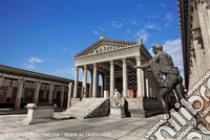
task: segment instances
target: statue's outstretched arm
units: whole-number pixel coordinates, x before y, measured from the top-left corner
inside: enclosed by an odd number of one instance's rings
[[[146,69],[150,67],[149,63],[146,63],[146,64],[139,66],[134,66],[135,69]]]

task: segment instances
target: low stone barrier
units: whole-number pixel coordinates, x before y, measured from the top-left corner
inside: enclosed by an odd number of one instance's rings
[[[33,103],[28,103],[26,107],[28,109],[27,118],[21,121],[24,124],[31,124],[44,122],[51,121],[53,118],[54,111],[55,107],[51,105],[37,106],[37,104]]]

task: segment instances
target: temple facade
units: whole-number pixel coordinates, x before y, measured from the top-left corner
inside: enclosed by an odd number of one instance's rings
[[[152,73],[148,72],[145,72],[140,69],[136,69],[132,68],[136,65],[139,66],[147,62],[151,59],[151,56],[145,47],[142,42],[133,42],[125,41],[111,40],[105,39],[103,35],[102,35],[99,40],[76,55],[74,56],[75,64],[75,74],[74,97],[80,97],[82,92],[86,97],[112,97],[116,88],[120,93],[121,93],[123,97],[138,97],[157,98],[157,85],[154,80]],[[77,87],[78,79],[78,73],[79,69],[83,69],[83,78],[82,91],[78,92],[78,85]],[[87,89],[87,71],[89,71],[91,81],[90,85],[91,87],[89,91]],[[99,74],[102,78],[102,90],[98,93],[98,88]]]
[[[134,66],[139,66],[148,62],[152,58],[150,54],[144,46],[143,41],[135,42],[105,39],[103,35],[101,35],[99,40],[94,43],[76,55],[74,56],[75,66],[75,78],[74,85],[73,98],[71,99],[72,103],[78,102],[78,97],[93,98],[95,99],[100,98],[109,98],[111,103],[114,95],[116,91],[120,92],[121,96],[128,102],[128,110],[131,114],[131,116],[138,116],[143,117],[147,116],[146,110],[150,111],[148,112],[155,111],[159,113],[162,112],[161,106],[158,100],[159,87],[157,82],[153,76],[152,72],[148,71],[143,71],[140,69],[135,69]],[[82,85],[82,89],[78,90],[78,85],[79,69],[83,70],[82,78],[83,77]],[[90,80],[90,87],[88,91],[87,85],[87,81],[88,77]],[[101,80],[101,89],[99,92],[99,80]],[[87,74],[89,71],[89,75]],[[98,78],[101,77],[101,79]]]

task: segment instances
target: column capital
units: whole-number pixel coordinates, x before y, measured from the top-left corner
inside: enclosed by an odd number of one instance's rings
[[[41,84],[42,82],[38,80],[34,82],[37,84]]]
[[[122,58],[123,63],[126,63],[127,58]]]
[[[135,57],[135,58],[140,60],[141,55],[140,57],[140,55],[136,56]]]
[[[54,86],[56,84],[54,83],[50,83],[48,84]]]
[[[136,56],[136,65],[140,65],[141,61],[140,56]]]
[[[83,68],[86,69],[87,69],[87,65],[84,65]]]
[[[71,81],[68,85],[68,87],[71,87],[72,86],[72,82]]]
[[[126,61],[128,59],[125,57],[121,59],[123,60],[121,61]]]
[[[4,74],[0,74],[0,78],[4,78],[5,77]]]
[[[97,63],[94,63],[93,66],[95,68],[97,68]]]
[[[22,77],[18,79],[18,81],[25,82],[25,78]]]
[[[112,66],[114,64],[114,60],[111,60],[109,61]]]

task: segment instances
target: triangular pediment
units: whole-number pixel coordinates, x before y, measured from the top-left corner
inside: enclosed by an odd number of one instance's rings
[[[105,52],[114,50],[119,49],[123,47],[124,47],[137,44],[137,42],[123,41],[115,40],[111,40],[101,39],[99,40],[79,53],[73,57],[87,56],[85,55],[92,55],[100,53],[104,53]]]
[[[99,46],[96,48],[87,53],[86,55],[90,55],[94,54],[101,53],[109,51],[118,49],[124,47],[122,46],[110,45],[104,44],[100,46]]]

